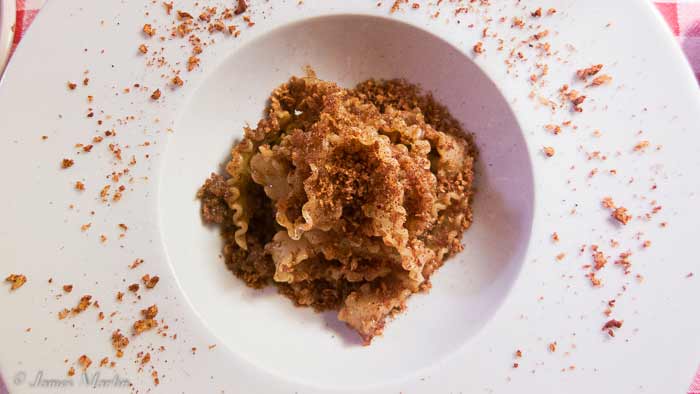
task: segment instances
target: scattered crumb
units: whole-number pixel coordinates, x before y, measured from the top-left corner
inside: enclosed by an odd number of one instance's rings
[[[245,0],[238,0],[237,2],[237,6],[234,12],[235,15],[238,15],[244,13],[247,9],[247,4]]]
[[[140,334],[157,326],[158,324],[156,320],[154,319],[144,319],[140,320],[137,320],[133,325],[134,334],[136,335]]]
[[[637,152],[643,151],[648,147],[650,146],[650,142],[646,140],[642,140],[644,141],[641,141],[634,146],[634,151],[639,151]]]
[[[625,225],[632,219],[632,215],[630,215],[625,207],[617,207],[612,213],[612,217],[622,224]]]
[[[129,339],[122,334],[120,330],[115,330],[112,335],[112,345],[116,351],[117,357],[123,357],[123,349],[127,347],[129,343]]]
[[[78,362],[80,364],[84,371],[87,370],[92,363],[91,359],[86,355],[84,354],[79,357]]]
[[[5,278],[6,283],[7,282],[11,282],[11,291],[18,289],[23,286],[26,282],[27,281],[27,277],[25,275],[21,274],[11,274]]]
[[[148,273],[142,277],[142,280],[146,288],[151,289],[155,287],[159,280],[159,276],[155,276],[151,277]]]
[[[64,170],[65,169],[72,167],[74,164],[74,160],[66,158],[64,158],[65,159],[62,159],[61,166]]]
[[[607,331],[607,332],[611,337],[615,337],[614,329],[618,329],[622,327],[624,321],[620,321],[615,319],[610,319],[612,320],[607,321],[602,328],[603,331]]]
[[[140,258],[136,258],[129,266],[130,269],[134,269],[143,264],[144,260]]]
[[[155,35],[156,32],[154,28],[149,24],[144,24],[143,29],[142,29],[145,34],[149,36],[151,36]]]
[[[597,65],[593,65],[587,68],[581,69],[576,72],[576,74],[578,78],[585,81],[588,77],[596,75],[603,67],[602,63]]]
[[[605,84],[606,84],[612,81],[612,77],[606,74],[597,77],[593,79],[589,86],[599,86]]]

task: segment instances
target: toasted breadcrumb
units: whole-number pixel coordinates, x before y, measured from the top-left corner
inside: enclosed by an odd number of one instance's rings
[[[11,274],[5,278],[5,281],[11,283],[11,287],[10,290],[13,291],[18,289],[24,285],[27,281],[27,277],[25,275],[21,274]]]
[[[144,319],[140,320],[137,320],[133,325],[134,334],[137,335],[149,330],[155,327],[157,327],[158,323],[155,319]]]
[[[474,53],[481,54],[486,50],[483,47],[483,43],[480,41],[473,46],[473,49]]]
[[[74,160],[66,158],[63,158],[61,164],[61,168],[66,169],[72,167],[74,164]]]
[[[620,223],[624,225],[625,225],[632,219],[632,215],[630,215],[625,207],[617,207],[612,213],[612,217]]]
[[[144,24],[142,30],[146,35],[151,36],[155,35],[156,31],[150,24]]]
[[[602,331],[607,331],[607,332],[611,337],[615,337],[614,329],[618,329],[622,327],[623,323],[623,321],[618,320],[614,319],[610,319],[612,320],[607,321],[602,328]]]
[[[146,288],[151,289],[155,287],[159,280],[159,276],[155,276],[151,277],[149,274],[145,274],[142,278],[143,283]]]
[[[611,197],[605,197],[602,201],[602,203],[603,207],[611,209],[614,209],[616,206]]]
[[[595,270],[599,270],[601,269],[606,265],[608,261],[604,254],[600,251],[596,251],[593,255],[594,267]]]
[[[187,64],[187,70],[189,71],[193,71],[197,66],[198,68],[200,60],[198,57],[194,56],[190,56],[188,59]]]
[[[247,10],[248,6],[245,0],[238,0],[237,2],[237,6],[234,12],[235,15],[238,15],[243,13]]]
[[[64,319],[69,315],[70,312],[71,311],[65,308],[64,309],[58,312],[58,316],[59,320],[63,320]]]
[[[129,339],[122,334],[120,330],[115,330],[112,335],[112,345],[116,351],[117,357],[123,357],[123,351],[129,344]]]
[[[71,313],[75,315],[83,312],[93,303],[91,302],[92,296],[90,295],[83,295],[79,301],[77,306],[71,309]]]
[[[547,147],[543,147],[543,153],[544,153],[546,157],[550,157],[554,156],[555,152],[555,151],[553,147],[545,146]]]
[[[606,74],[603,74],[593,79],[593,80],[590,84],[590,86],[599,86],[605,84],[606,84],[612,81],[612,77]]]
[[[141,313],[145,319],[153,319],[157,316],[158,312],[158,306],[154,304],[145,309],[141,310]]]
[[[79,357],[78,362],[80,364],[84,371],[87,370],[92,363],[91,359],[86,355],[84,354]]]
[[[641,141],[634,146],[634,151],[643,151],[650,146],[650,142],[646,140],[642,140],[644,141]]]
[[[576,72],[576,74],[580,80],[587,80],[588,77],[596,75],[603,67],[602,63],[597,65],[593,65],[587,68],[581,69]]]
[[[143,264],[144,260],[140,258],[138,258],[134,260],[129,266],[130,269],[134,269]]]

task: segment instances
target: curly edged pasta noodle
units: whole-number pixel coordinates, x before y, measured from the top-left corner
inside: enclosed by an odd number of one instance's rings
[[[449,257],[461,250],[460,238],[472,221],[471,202],[475,152],[472,141],[446,109],[416,87],[402,80],[379,81],[369,80],[350,90],[310,76],[302,78],[294,77],[273,91],[266,115],[255,128],[246,128],[244,139],[233,147],[225,175],[212,174],[198,192],[203,221],[220,225],[224,242],[223,254],[230,270],[250,286],[257,288],[273,284],[296,304],[321,310],[336,309],[339,318],[358,332],[366,344],[382,332],[387,317],[405,309],[405,301],[413,293],[430,289],[430,276]]]

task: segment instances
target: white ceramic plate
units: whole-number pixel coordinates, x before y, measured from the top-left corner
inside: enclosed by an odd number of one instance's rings
[[[89,391],[96,372],[109,388],[123,390],[126,379],[141,391],[153,387],[151,372],[157,370],[161,392],[555,392],[684,392],[700,360],[699,280],[696,253],[700,164],[699,91],[675,41],[649,3],[636,1],[559,1],[556,15],[546,15],[550,3],[494,1],[455,16],[456,4],[403,6],[393,14],[388,3],[324,1],[252,3],[249,13],[255,24],[235,39],[221,36],[203,53],[201,68],[182,74],[186,84],[177,90],[167,87],[170,67],[146,66],[136,47],[146,41],[152,51],[162,47],[172,65],[181,69],[189,50],[184,40],[147,39],[139,32],[146,21],[161,30],[171,22],[160,4],[127,1],[99,4],[78,0],[47,3],[18,49],[0,86],[0,161],[5,185],[0,196],[2,273],[24,273],[30,280],[21,290],[1,292],[0,371],[11,392],[31,392],[49,384],[70,386],[71,392]],[[334,316],[296,308],[273,291],[252,291],[227,272],[219,257],[220,243],[216,230],[202,226],[194,194],[204,178],[221,164],[245,123],[257,122],[270,89],[312,64],[319,76],[349,86],[368,77],[406,77],[432,91],[476,136],[480,155],[474,225],[464,237],[466,249],[436,274],[430,294],[413,296],[407,312],[388,324],[384,335],[365,348]],[[155,302],[168,329],[165,338],[150,332],[134,338],[115,368],[97,368],[98,359],[114,356],[109,337],[116,328],[127,331],[142,309]],[[544,106],[538,96],[553,98],[564,82],[588,94],[583,114]],[[513,46],[546,27],[553,54],[545,60],[534,57],[538,49],[522,46],[523,57],[510,68],[503,63]],[[597,62],[614,78],[612,84],[588,89],[574,79],[575,70]],[[592,263],[590,244],[598,244],[611,261],[600,274],[604,286],[593,289],[582,266]],[[97,309],[60,321],[55,313],[75,305],[82,294],[93,295],[109,318],[97,322]],[[147,273],[161,276],[157,287],[117,302],[114,295]],[[600,202],[607,195],[636,215],[627,227],[615,223]],[[625,321],[614,339],[601,330],[608,299],[618,299],[611,316]],[[99,190],[106,184],[127,186],[120,202],[100,202]],[[82,353],[94,360],[86,375],[66,376],[66,371]],[[87,154],[73,147],[113,128],[117,131]],[[633,274],[627,276],[612,262],[626,249],[632,249]],[[541,62],[550,64],[545,85],[534,88],[529,78]],[[544,125],[573,121],[559,136],[545,130]],[[150,351],[153,360],[139,372],[136,354]],[[111,184],[109,173],[128,167],[131,172],[118,183]],[[124,161],[119,163],[106,146],[118,142]],[[471,46],[482,40],[487,51],[475,57]],[[514,16],[525,18],[524,30],[510,27]],[[61,171],[62,158],[75,158],[75,166]],[[651,143],[644,153],[632,149],[643,139]],[[164,93],[157,103],[148,98],[155,87]],[[555,157],[544,158],[542,146],[555,147]],[[543,5],[545,17],[535,19],[528,14]],[[137,257],[146,261],[134,271],[126,267]],[[647,221],[643,216],[658,204],[664,207]],[[74,284],[74,292],[62,295],[61,284]],[[192,10],[192,2],[182,1],[174,9]],[[83,193],[72,188],[78,179],[87,185]],[[67,80],[79,83],[75,91],[66,89]],[[122,239],[118,223],[129,226]],[[504,38],[504,51],[498,51],[498,38]]]

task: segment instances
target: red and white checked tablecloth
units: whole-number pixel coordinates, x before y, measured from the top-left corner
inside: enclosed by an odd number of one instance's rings
[[[678,0],[674,1],[656,1],[655,4],[673,31],[685,53],[696,75],[700,82],[700,0]],[[13,49],[18,43],[46,0],[16,0],[17,8],[15,35]],[[700,370],[690,387],[688,394],[700,394]]]

